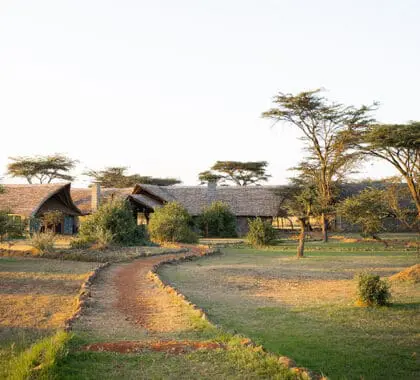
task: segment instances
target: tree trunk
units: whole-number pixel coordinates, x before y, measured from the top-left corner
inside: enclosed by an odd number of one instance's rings
[[[373,233],[372,238],[375,240],[384,244],[385,248],[388,248],[389,245],[388,245],[387,241],[382,239],[378,236],[375,233],[374,235]]]
[[[328,241],[328,233],[327,229],[328,225],[328,221],[324,212],[323,214],[322,212],[321,217],[322,237],[322,241],[325,243],[329,242]]]
[[[299,219],[300,225],[300,230],[298,246],[297,251],[297,257],[300,258],[304,257],[304,250],[305,236],[306,224],[304,219]]]
[[[405,176],[406,182],[407,180],[407,185],[415,203],[417,210],[418,216],[417,216],[420,221],[420,196],[417,191],[416,186],[416,185],[413,180],[409,176]]]

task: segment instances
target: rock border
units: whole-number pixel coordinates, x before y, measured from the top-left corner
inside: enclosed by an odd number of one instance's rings
[[[206,320],[215,327],[218,328],[218,326],[212,323],[203,309],[191,302],[178,290],[168,283],[164,282],[157,273],[161,266],[169,264],[179,264],[183,262],[195,260],[203,257],[221,254],[220,248],[212,248],[211,246],[199,245],[189,247],[194,254],[162,261],[154,265],[147,275],[147,278],[154,282],[159,287],[172,296],[175,297],[188,307],[190,307],[194,313],[204,320]],[[296,362],[292,359],[286,356],[280,355],[277,360],[284,366],[303,379],[314,380],[328,380],[328,378],[318,373],[302,367],[297,367]],[[250,346],[258,349],[267,353],[263,346],[257,344],[248,338],[244,338],[241,343],[245,346]]]
[[[64,330],[67,332],[71,331],[72,327],[74,323],[81,315],[84,307],[86,306],[88,298],[91,296],[90,288],[93,282],[98,275],[100,271],[110,266],[111,264],[109,261],[100,265],[93,271],[91,273],[81,286],[77,298],[77,303],[76,310],[71,317],[65,320],[64,325]]]

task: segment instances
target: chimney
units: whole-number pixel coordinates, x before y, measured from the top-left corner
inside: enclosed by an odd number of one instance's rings
[[[207,200],[209,204],[215,201],[216,201],[217,193],[217,181],[213,181],[209,180],[208,182],[207,189]]]
[[[100,203],[100,195],[101,197],[100,191],[100,187],[99,183],[95,182],[92,184],[91,191],[91,205],[92,213],[96,211],[99,207]]]

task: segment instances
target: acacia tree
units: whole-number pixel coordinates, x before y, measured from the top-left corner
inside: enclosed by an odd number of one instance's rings
[[[417,121],[406,124],[384,124],[356,126],[353,131],[355,139],[355,146],[365,155],[378,158],[386,161],[392,165],[400,174],[404,178],[417,209],[418,217],[420,220],[420,122]]]
[[[377,235],[384,230],[383,220],[390,215],[389,209],[387,204],[385,190],[370,188],[366,188],[358,194],[345,199],[338,207],[338,212],[350,223],[360,225],[362,230],[361,233],[363,237],[371,237],[376,240],[381,241],[387,246],[388,244]]]
[[[142,176],[138,174],[126,175],[127,167],[108,167],[104,169],[96,171],[97,170],[89,170],[86,172],[84,174],[94,179],[96,183],[97,183],[104,187],[109,188],[122,188],[135,186],[135,185],[140,183],[145,184],[150,184],[162,186],[167,186],[181,183],[181,181],[177,179],[173,178],[158,178],[147,176]]]
[[[268,164],[266,161],[247,162],[233,161],[217,161],[209,170],[199,173],[199,178],[202,183],[211,181],[218,182],[216,181],[225,182],[231,182],[239,186],[246,186],[252,184],[256,184],[262,181],[267,181],[270,176],[266,172],[266,168]]]
[[[199,176],[200,184],[201,184],[210,183],[208,182],[218,183],[223,177],[222,175],[214,173],[209,170],[201,172],[200,172],[198,178]]]
[[[373,122],[370,112],[376,109],[377,103],[368,106],[354,107],[332,102],[320,95],[321,89],[303,92],[296,95],[280,93],[273,98],[275,106],[262,114],[263,118],[272,119],[274,123],[283,122],[299,129],[303,133],[301,138],[305,143],[305,149],[308,155],[298,168],[300,172],[309,177],[316,186],[317,194],[321,208],[321,222],[324,242],[328,241],[327,229],[328,223],[328,216],[334,202],[334,184],[348,173],[358,158],[358,153],[351,149],[353,140],[351,132],[352,128],[368,125]]]
[[[75,166],[78,161],[61,154],[54,154],[54,155],[27,157],[13,157],[9,158],[14,162],[8,164],[7,171],[8,175],[15,177],[22,177],[27,179],[28,183],[32,184],[34,179],[38,180],[40,184],[47,183],[51,183],[53,180],[58,179],[67,181],[71,181],[75,178],[67,173],[75,167]]]

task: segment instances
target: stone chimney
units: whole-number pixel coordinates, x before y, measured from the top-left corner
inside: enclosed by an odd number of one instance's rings
[[[95,182],[92,184],[91,191],[91,206],[92,212],[94,212],[99,208],[100,202],[100,187],[99,183]]]
[[[215,201],[216,201],[217,195],[217,181],[208,181],[207,190],[207,200],[209,204]]]

